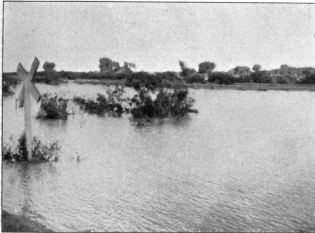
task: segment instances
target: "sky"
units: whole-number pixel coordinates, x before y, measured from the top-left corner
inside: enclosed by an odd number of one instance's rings
[[[56,63],[56,71],[99,71],[99,59],[105,57],[109,58],[120,63],[127,62],[135,63],[137,72],[142,70],[151,72],[168,71],[180,71],[179,60],[184,61],[187,66],[197,70],[199,63],[206,61],[215,62],[217,71],[227,71],[237,66],[247,66],[251,68],[254,64],[260,64],[263,69],[273,69],[278,68],[283,64],[296,67],[315,67],[315,4],[225,3],[179,3],[91,2],[4,2],[3,27],[3,72],[15,72],[19,61],[28,71],[35,56],[40,60],[41,64],[39,70],[43,70],[42,66],[45,61]]]

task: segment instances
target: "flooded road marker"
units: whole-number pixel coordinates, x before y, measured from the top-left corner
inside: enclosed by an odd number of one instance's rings
[[[19,107],[22,108],[24,105],[25,121],[25,129],[26,145],[28,157],[28,160],[31,161],[32,159],[32,142],[31,119],[31,100],[30,96],[32,95],[36,102],[40,101],[41,96],[39,92],[36,87],[32,81],[33,77],[34,77],[40,62],[39,61],[36,57],[35,57],[31,67],[30,72],[27,72],[19,62],[19,64],[17,69],[17,73],[19,77],[23,82],[23,86],[19,95],[18,99],[19,103]]]

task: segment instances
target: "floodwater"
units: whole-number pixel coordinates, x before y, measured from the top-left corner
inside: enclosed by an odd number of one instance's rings
[[[200,112],[180,119],[155,120],[152,125],[138,126],[130,122],[130,116],[114,117],[100,117],[81,113],[71,116],[65,121],[47,121],[33,119],[34,135],[45,141],[58,140],[61,147],[60,160],[56,163],[51,163],[32,165],[3,162],[2,207],[11,213],[24,214],[56,231],[203,231],[290,231],[315,229],[315,92],[300,92],[270,91],[264,92],[228,90],[190,90],[191,95],[196,99],[195,107]],[[23,130],[23,109],[15,109],[15,96],[3,98],[3,143],[9,142],[10,135],[17,139]],[[41,93],[48,91],[57,93],[64,96],[83,95],[92,97],[99,93],[106,93],[103,86],[69,84],[56,87],[40,84],[36,84]],[[132,90],[128,89],[126,94],[132,94]],[[81,160],[77,161],[79,155]]]

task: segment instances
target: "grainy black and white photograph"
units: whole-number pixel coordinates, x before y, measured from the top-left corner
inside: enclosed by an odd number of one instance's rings
[[[2,21],[2,119],[1,226],[3,232],[232,232],[315,232],[315,4],[303,3],[133,2],[43,2],[3,1]]]

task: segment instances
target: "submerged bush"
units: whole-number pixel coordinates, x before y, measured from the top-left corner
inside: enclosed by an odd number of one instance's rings
[[[59,157],[57,153],[60,149],[59,145],[57,141],[55,141],[47,145],[43,144],[37,137],[33,137],[32,146],[32,156],[33,154],[32,162],[40,162],[57,161]],[[18,140],[18,144],[14,147],[11,145],[7,145],[3,147],[2,156],[2,160],[6,160],[20,162],[28,161],[27,155],[26,140],[25,133],[23,133]]]
[[[107,101],[105,96],[101,94],[98,94],[98,96],[96,100],[96,102],[92,100],[87,100],[83,98],[76,96],[73,99],[73,100],[76,104],[80,106],[80,110],[81,109],[91,114],[103,115],[105,113],[107,106]]]
[[[91,100],[87,100],[83,98],[76,96],[72,100],[81,107],[79,108],[91,114],[103,115],[106,111],[112,111],[116,112],[120,114],[124,112],[124,109],[122,105],[123,102],[127,100],[122,97],[124,92],[124,91],[123,87],[116,86],[115,90],[108,89],[107,92],[108,97],[107,98],[103,95],[101,94],[97,94],[97,96],[96,101]]]
[[[145,88],[141,88],[131,101],[132,107],[130,111],[134,118],[154,118],[152,117],[161,118],[180,116],[183,116],[189,112],[198,112],[195,110],[191,109],[195,100],[188,96],[188,89],[175,89],[173,92],[161,89],[153,101],[149,93],[149,90]]]
[[[132,99],[122,97],[125,92],[123,88],[117,86],[115,90],[107,89],[107,99],[103,94],[98,94],[96,101],[89,99],[87,100],[77,96],[73,98],[74,103],[80,106],[81,109],[91,114],[103,115],[108,111],[112,111],[121,114],[124,112],[131,113],[134,118],[162,118],[179,116],[183,116],[189,112],[193,112],[197,113],[197,110],[191,109],[195,100],[188,96],[188,89],[181,89],[175,88],[174,90],[160,89],[155,98],[153,100],[151,94],[155,92],[149,88],[143,87],[134,87],[138,93]]]
[[[122,103],[126,101],[126,99],[122,97],[125,92],[123,88],[123,87],[116,86],[115,90],[108,89],[107,92],[108,97],[107,100],[107,109],[111,111],[116,111],[114,112],[122,113],[124,110],[122,106]]]
[[[62,97],[57,98],[59,97],[57,95],[53,96],[50,94],[45,93],[42,97],[41,102],[40,109],[36,117],[42,119],[63,119],[63,120],[67,119],[67,118],[69,114],[67,111],[68,100],[63,99]]]

